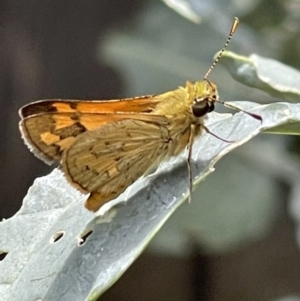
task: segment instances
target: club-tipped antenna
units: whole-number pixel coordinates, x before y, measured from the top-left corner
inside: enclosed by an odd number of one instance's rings
[[[208,76],[211,72],[215,66],[218,62],[221,56],[222,56],[230,41],[237,28],[239,23],[239,19],[236,17],[235,17],[229,34],[227,39],[223,47],[216,58],[213,63],[208,70],[204,77],[204,80],[206,80]]]

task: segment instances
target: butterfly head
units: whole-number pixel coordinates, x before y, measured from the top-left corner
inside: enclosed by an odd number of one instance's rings
[[[214,102],[218,100],[219,96],[217,90],[217,88],[215,84],[206,79],[205,80],[196,82],[194,85],[194,92],[192,108],[192,112],[195,117],[202,117],[208,113],[213,111],[214,109]]]

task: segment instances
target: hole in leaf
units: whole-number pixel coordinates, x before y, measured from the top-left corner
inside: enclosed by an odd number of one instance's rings
[[[0,261],[3,261],[8,254],[8,252],[2,251],[0,251]]]
[[[60,231],[56,232],[52,237],[51,236],[50,243],[55,243],[57,242],[64,236],[65,232],[66,231]]]
[[[79,235],[78,240],[78,245],[80,246],[84,244],[89,236],[93,233],[93,230],[89,229],[88,229],[84,231]]]

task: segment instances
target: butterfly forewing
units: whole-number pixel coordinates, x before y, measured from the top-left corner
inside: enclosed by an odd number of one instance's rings
[[[120,99],[112,100],[87,100],[55,99],[44,100],[33,102],[25,106],[20,109],[19,114],[21,118],[25,118],[33,115],[45,113],[63,113],[61,112],[75,113],[79,112],[84,113],[107,113],[130,112],[149,112],[154,108],[156,103],[160,101],[153,95],[148,95],[131,98]]]
[[[128,114],[138,112],[144,114],[152,111],[159,99],[152,96],[143,96],[134,98],[121,100],[101,101],[58,100],[45,100],[32,103],[21,108],[19,113],[22,119],[20,123],[20,128],[24,139],[26,143],[36,156],[49,164],[61,158],[62,152],[72,144],[76,136],[86,131],[94,130],[105,124],[128,118]],[[127,106],[129,101],[132,106]]]

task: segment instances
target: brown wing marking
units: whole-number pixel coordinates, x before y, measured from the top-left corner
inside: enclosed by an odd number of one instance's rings
[[[160,118],[160,116],[152,115],[146,113],[142,114],[137,114],[123,113],[118,114],[112,113],[111,114],[105,113],[85,113],[81,114],[77,113],[63,113],[54,112],[50,113],[44,113],[30,116],[20,121],[20,129],[25,142],[32,152],[39,158],[49,164],[61,159],[62,152],[70,146],[74,141],[76,136],[87,131],[94,131],[105,124],[128,118],[135,119],[147,120]]]
[[[78,136],[73,143],[64,153],[62,159],[62,168],[70,182],[72,183],[83,192],[92,192],[86,203],[86,207],[90,210],[95,211],[99,209],[103,204],[115,198],[125,190],[130,185],[151,168],[155,166],[167,156],[171,141],[168,129],[164,126],[169,122],[166,118],[161,116],[155,123],[142,120],[125,119],[114,123],[107,124],[96,130],[83,133]]]
[[[38,115],[26,118],[20,122],[20,128],[24,141],[32,152],[39,158],[51,165],[55,161],[60,159],[62,151],[70,145],[78,134],[86,131],[85,127],[79,122],[74,121],[70,122],[69,116],[61,116],[60,128],[56,128],[55,116],[52,114],[45,114],[43,115]]]

